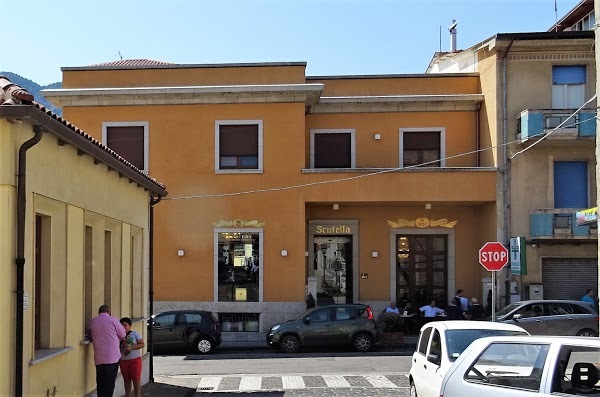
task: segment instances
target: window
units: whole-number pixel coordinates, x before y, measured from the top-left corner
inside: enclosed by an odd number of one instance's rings
[[[311,130],[310,135],[310,168],[356,168],[355,149],[355,130],[345,129],[323,130]]]
[[[598,359],[600,356],[600,349],[597,347],[590,347],[566,345],[561,347],[553,372],[552,394],[556,393],[574,395],[598,395],[600,389],[598,367]]]
[[[112,269],[112,233],[107,230],[104,235],[105,239],[104,244],[104,278],[105,276],[104,285],[104,303],[111,307],[113,306],[112,299],[112,276],[113,278]]]
[[[441,342],[441,338],[438,330],[434,330],[431,340],[431,344],[429,352],[430,355],[435,355],[438,357],[436,358],[430,357],[428,356],[427,360],[437,365],[440,365],[442,355]]]
[[[215,168],[217,171],[234,172],[247,171],[260,172],[263,168],[263,161],[262,157],[263,147],[263,125],[261,120],[224,120],[215,122]]]
[[[422,330],[421,336],[419,340],[418,350],[421,354],[425,355],[427,350],[427,346],[429,342],[430,335],[432,331],[432,328],[426,328],[423,332]]]
[[[331,313],[331,309],[329,308],[324,308],[326,309],[321,309],[313,311],[309,314],[309,318],[311,323],[314,323],[327,322],[332,320]]]
[[[487,329],[468,329],[464,330],[447,330],[445,334],[449,361],[455,361],[459,356],[474,340],[485,337],[494,336],[504,336],[523,335],[527,335],[527,332]]]
[[[257,313],[220,313],[219,316],[219,320],[223,332],[259,332],[259,319],[260,315]]]
[[[565,109],[578,108],[583,105],[585,100],[586,82],[586,65],[555,65],[552,69],[552,109]]]
[[[335,309],[336,321],[351,320],[357,318],[356,310],[354,308],[348,307],[339,307]]]
[[[583,209],[588,207],[588,165],[586,161],[554,161],[554,208],[566,208]]]
[[[402,129],[400,132],[400,167],[444,167],[445,165],[445,129]]]
[[[231,230],[220,230],[215,232],[216,248],[216,262],[218,279],[217,284],[217,291],[218,301],[233,302],[258,302],[262,300],[261,282],[262,278],[262,229],[233,229]]]
[[[466,382],[484,383],[490,386],[512,387],[526,390],[539,391],[543,369],[550,345],[542,344],[508,343],[492,343],[481,354],[465,374]]]
[[[85,225],[84,245],[84,288],[84,328],[87,329],[91,319],[94,316],[92,295],[93,277],[93,229],[91,226]]]
[[[51,217],[36,214],[35,243],[35,259],[34,290],[34,319],[35,323],[34,334],[34,349],[50,348],[50,334],[49,313],[50,309],[48,305],[50,294],[50,276],[49,272],[51,257]]]
[[[175,324],[175,314],[166,314],[164,315],[156,316],[154,320],[154,324],[158,326],[174,326]]]
[[[103,143],[108,147],[142,171],[148,172],[149,168],[148,157],[148,135],[149,122],[106,122],[102,124],[103,132]]]

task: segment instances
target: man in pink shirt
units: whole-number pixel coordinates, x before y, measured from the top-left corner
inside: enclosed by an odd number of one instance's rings
[[[121,323],[115,318],[110,315],[110,309],[108,305],[101,305],[98,311],[98,316],[90,319],[90,335],[94,349],[94,358],[96,369],[96,373],[97,393],[98,397],[112,397],[119,366],[119,361],[121,356],[120,347],[120,341],[126,337],[125,330]]]

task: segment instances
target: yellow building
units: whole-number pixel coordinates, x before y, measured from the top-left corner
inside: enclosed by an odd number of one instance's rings
[[[43,91],[45,96],[63,109],[64,115],[156,178],[168,184],[172,195],[156,209],[155,303],[157,311],[178,308],[203,308],[217,312],[224,327],[224,340],[264,340],[264,333],[272,324],[303,312],[308,292],[322,301],[365,302],[379,311],[405,294],[418,304],[426,304],[435,296],[443,307],[459,287],[469,296],[482,297],[481,279],[486,274],[478,263],[478,250],[486,240],[496,240],[496,168],[491,156],[478,155],[478,149],[490,144],[486,122],[481,118],[482,94],[478,75],[305,76],[306,63],[183,65],[144,60],[129,60],[84,67],[63,67],[63,89]]]
[[[526,33],[500,33],[466,50],[436,54],[427,71],[433,73],[479,73],[485,100],[483,118],[489,120],[491,142],[499,145],[496,163],[500,171],[498,175],[498,212],[499,241],[510,244],[512,263],[501,275],[499,291],[502,296],[501,306],[518,299],[580,299],[589,287],[597,291],[598,270],[597,225],[577,225],[575,212],[595,206],[597,200],[595,143],[596,139],[596,72],[594,48],[594,33],[590,31],[558,31],[554,28],[548,32]],[[573,25],[573,29],[584,21],[588,24],[593,11],[591,2],[582,2],[560,22],[562,29]]]
[[[125,160],[73,125],[37,104],[30,93],[0,76],[0,166],[1,234],[0,255],[4,264],[0,304],[0,315],[7,323],[0,338],[0,396],[86,395],[95,389],[95,371],[92,345],[85,339],[86,321],[97,314],[98,307],[105,303],[110,305],[114,316],[128,316],[136,319],[134,329],[146,336],[145,318],[148,310],[149,220],[149,198],[167,195],[164,186],[141,172]]]

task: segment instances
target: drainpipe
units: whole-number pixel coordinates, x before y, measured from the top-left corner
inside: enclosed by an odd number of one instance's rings
[[[481,103],[477,103],[476,118],[476,167],[480,167],[481,163],[480,158],[480,145],[481,147],[480,140],[480,117]]]
[[[41,140],[43,133],[42,129],[38,126],[34,126],[33,129],[35,136],[23,143],[19,149],[18,156],[17,197],[17,219],[16,228],[17,242],[15,264],[16,262],[16,329],[15,334],[16,338],[15,347],[15,397],[22,397],[23,393],[23,342],[24,334],[23,330],[24,310],[24,272],[25,258],[24,254],[26,201],[26,151],[35,145]]]
[[[148,336],[150,358],[149,363],[149,381],[154,383],[153,368],[153,360],[154,354],[153,350],[154,346],[153,341],[153,329],[151,319],[153,312],[153,305],[154,301],[153,298],[154,292],[153,277],[154,257],[153,253],[154,241],[154,206],[162,200],[161,196],[156,197],[158,198],[151,197],[150,201],[149,222],[149,311],[150,315],[149,322],[149,338]]]

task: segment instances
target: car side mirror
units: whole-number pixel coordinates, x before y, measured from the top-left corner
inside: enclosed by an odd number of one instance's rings
[[[305,324],[309,324],[310,322],[310,316],[309,318],[308,316],[304,318],[303,321]]]
[[[437,365],[441,364],[440,363],[440,359],[439,355],[431,353],[427,356],[427,359],[428,361],[433,363]]]
[[[520,320],[522,317],[522,315],[520,314],[514,314],[513,316],[513,320],[516,321]]]

